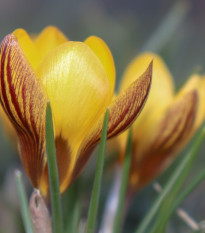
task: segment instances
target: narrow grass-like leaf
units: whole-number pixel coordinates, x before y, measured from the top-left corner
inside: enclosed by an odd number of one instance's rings
[[[161,223],[159,224],[167,224],[167,222],[170,218],[177,208],[186,198],[205,178],[205,170],[202,170],[199,174],[194,177],[192,181],[178,193],[176,194],[170,205],[166,207],[166,214],[164,211],[162,214],[163,217],[160,220]],[[159,232],[159,229],[157,229],[156,232]]]
[[[68,201],[68,205],[66,205],[67,213],[65,216],[66,216],[66,221],[67,223],[65,229],[66,229],[65,232],[68,233],[74,233],[78,232],[79,225],[82,207],[82,183],[80,177],[72,184],[72,185],[68,191],[67,195]]]
[[[205,133],[205,123],[203,123],[203,125],[197,133],[192,141],[192,142],[188,148],[189,148],[189,152],[182,160],[174,171],[173,174],[167,183],[165,187],[154,203],[150,210],[138,228],[137,227],[136,233],[145,233],[153,220],[154,219],[159,208],[162,202],[167,195],[168,195],[173,189],[175,193],[180,188],[187,175],[194,160],[196,156],[202,141],[204,139]],[[167,213],[164,217],[164,221],[166,222],[168,217],[167,218]],[[160,219],[162,225],[162,218],[161,220]]]
[[[89,233],[91,233],[95,231],[95,227],[98,209],[99,201],[101,186],[103,170],[104,163],[104,159],[105,149],[106,145],[107,131],[109,116],[109,109],[107,109],[104,120],[101,138],[99,148],[97,164],[95,176],[94,183],[92,191],[91,198],[88,215],[87,226],[86,232]]]
[[[199,148],[204,137],[205,133],[204,131],[205,129],[203,127],[202,132],[202,137],[199,138],[195,143],[191,143],[190,154],[190,159],[187,163],[179,177],[175,183],[173,187],[168,194],[166,198],[166,202],[164,204],[163,212],[162,210],[161,212],[159,221],[156,221],[156,223],[152,229],[151,233],[158,233],[163,232],[163,230],[166,226],[169,219],[173,213],[173,212],[172,208],[179,191],[179,190],[181,187],[186,178],[189,171],[197,154]]]
[[[169,214],[172,215],[176,209],[188,196],[201,182],[205,180],[205,170],[202,170],[199,174],[194,177],[192,181],[190,181],[189,185],[188,185],[181,190],[180,192],[175,199],[175,200],[169,211]]]
[[[53,233],[62,233],[63,231],[63,220],[62,213],[61,198],[59,184],[59,179],[57,163],[56,157],[56,153],[54,135],[53,128],[52,113],[51,109],[50,102],[47,103],[46,114],[46,141],[47,161],[48,165],[49,181],[50,196],[52,213]]]
[[[163,49],[174,35],[181,25],[186,17],[189,11],[190,7],[188,3],[188,1],[176,1],[176,2],[171,9],[168,14],[166,14],[165,18],[161,20],[161,23],[151,36],[149,38],[141,49],[140,52],[149,51],[156,52],[154,53],[159,53],[161,49]]]
[[[20,171],[18,170],[16,171],[15,172],[15,176],[17,188],[18,193],[20,201],[21,211],[22,216],[24,225],[25,227],[26,233],[33,233],[32,223],[31,219],[28,205],[28,201],[26,195],[22,180],[22,175]]]
[[[113,233],[119,233],[122,226],[123,206],[124,208],[125,199],[127,188],[128,181],[129,177],[130,165],[131,160],[132,144],[132,128],[130,128],[127,141],[126,151],[123,165],[122,176],[121,185],[119,193],[119,198],[118,205],[115,218],[113,230]]]
[[[175,197],[175,193],[172,192],[166,196],[165,197],[162,202],[159,209],[157,218],[154,225],[151,230],[150,233],[164,233],[166,228],[166,222],[167,224],[166,218],[167,220],[167,214],[166,214],[173,202]]]

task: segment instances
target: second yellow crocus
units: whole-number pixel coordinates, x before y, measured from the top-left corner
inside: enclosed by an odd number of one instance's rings
[[[149,62],[153,59],[153,76],[151,90],[146,104],[139,117],[133,125],[133,145],[130,178],[130,184],[133,189],[139,189],[143,187],[163,171],[172,162],[174,158],[185,145],[201,124],[204,119],[205,113],[205,108],[204,104],[205,96],[205,78],[203,78],[198,75],[193,75],[177,94],[175,93],[175,89],[172,77],[168,69],[162,59],[155,54],[145,53],[136,58],[128,67],[125,72],[121,86],[121,90],[127,87],[143,70]],[[126,138],[127,133],[125,133],[121,136],[119,136],[119,141],[122,149],[121,154],[121,161],[123,161]]]

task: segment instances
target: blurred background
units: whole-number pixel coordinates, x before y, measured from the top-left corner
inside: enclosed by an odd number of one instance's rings
[[[165,0],[129,0],[125,1],[121,0],[86,0],[82,1],[78,0],[17,0],[0,0],[0,40],[17,28],[21,27],[25,29],[30,33],[38,33],[45,27],[49,25],[54,25],[61,29],[70,40],[77,40],[82,41],[90,35],[96,35],[102,38],[107,43],[111,50],[114,57],[117,74],[117,82],[118,84],[126,66],[136,55],[145,50],[151,50],[157,52],[163,57],[175,79],[176,86],[180,86],[192,71],[197,70],[201,73],[205,72],[205,13],[204,15],[205,4],[204,0],[181,1]],[[0,138],[0,199],[0,232],[9,232],[14,233],[22,232],[21,225],[16,227],[15,223],[20,221],[19,213],[15,207],[19,205],[15,190],[15,183],[13,179],[13,170],[21,165],[15,149],[4,133],[1,125]],[[124,232],[131,232],[143,216],[156,196],[156,192],[149,186],[136,196],[126,222]],[[205,192],[205,182],[203,182],[190,196],[183,204],[183,208],[198,222],[205,219],[205,202],[204,198]],[[170,222],[167,232],[173,233],[182,232],[192,232],[181,219],[175,216]],[[204,151],[205,147],[203,147],[197,161],[193,167],[191,177],[198,169],[204,169],[205,161]],[[166,178],[168,172],[162,177],[162,183]],[[25,182],[29,184],[28,180],[25,177]]]

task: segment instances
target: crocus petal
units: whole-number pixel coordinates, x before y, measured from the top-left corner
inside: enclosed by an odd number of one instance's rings
[[[133,135],[135,139],[139,141],[149,133],[150,128],[161,115],[161,111],[167,107],[174,99],[174,89],[173,80],[169,71],[166,65],[161,58],[157,55],[150,53],[144,53],[136,58],[128,67],[126,70],[122,80],[121,90],[125,88],[142,73],[145,68],[153,58],[153,66],[152,83],[149,96],[146,104],[141,113],[133,125]],[[149,115],[152,114],[152,117]]]
[[[193,126],[195,117],[197,110],[197,91],[191,91],[176,99],[166,112],[165,116],[157,123],[150,130],[150,138],[148,138],[146,142],[140,142],[140,144],[134,144],[134,153],[132,159],[133,159],[131,167],[131,180],[130,178],[131,185],[136,188],[140,188],[153,179],[164,169],[168,166],[173,159],[176,154],[187,141],[190,137],[190,133]]]
[[[1,77],[0,84],[0,101],[3,108],[15,128],[18,135],[20,153],[23,164],[28,175],[34,187],[38,187],[39,180],[44,166],[45,142],[45,115],[47,98],[41,84],[33,71],[33,70],[23,52],[15,36],[11,34],[5,37],[0,48],[0,73]]]
[[[63,139],[68,139],[70,144],[77,146],[84,138],[93,126],[93,122],[96,122],[105,110],[110,101],[110,84],[106,73],[100,61],[88,46],[80,42],[67,42],[60,46],[59,46],[46,57],[37,70],[38,77],[40,78],[45,88],[51,103],[52,111],[54,117],[55,131],[55,137],[62,136]]]
[[[68,42],[59,46],[50,53],[41,63],[37,70],[38,77],[40,78],[45,88],[51,104],[55,130],[55,138],[57,139],[61,138],[59,145],[70,153],[64,153],[57,155],[60,173],[61,192],[64,188],[69,181],[64,181],[70,179],[73,170],[76,162],[79,147],[93,127],[94,123],[98,121],[105,111],[111,100],[111,89],[109,79],[105,70],[101,62],[92,50],[85,43],[77,42]],[[42,187],[46,188],[46,179],[47,173],[42,180]],[[58,151],[62,151],[62,149],[57,148]]]
[[[146,71],[134,82],[118,96],[115,98],[109,107],[110,109],[110,115],[108,129],[108,138],[110,138],[127,129],[136,118],[144,105],[145,102],[148,96],[151,84],[152,73],[152,69],[153,63],[151,62]]]
[[[114,61],[111,53],[108,47],[104,41],[98,37],[94,36],[89,36],[85,41],[85,42],[93,51],[98,57],[102,63],[106,71],[110,81],[111,88],[114,92],[115,80],[115,74],[116,76]],[[113,95],[113,92],[112,93]]]
[[[35,70],[38,66],[42,60],[48,53],[59,45],[67,41],[69,41],[68,40],[64,34],[54,26],[50,26],[46,28],[41,32],[41,33],[36,39],[32,39],[24,29],[16,29],[13,33],[16,37],[20,45],[23,50],[25,55],[29,61],[33,68]]]
[[[141,110],[145,102],[149,92],[151,82],[152,70],[152,61],[149,66],[142,76],[130,85],[127,89],[114,99],[109,107],[110,114],[109,115],[108,133],[107,137],[110,138],[120,133],[132,124],[135,119]],[[72,179],[74,181],[88,160],[95,145],[99,142],[101,134],[102,128],[102,124],[104,117],[103,116],[95,127],[87,137],[85,141],[82,144],[79,153]]]
[[[205,114],[205,108],[204,104],[205,100],[205,77],[201,77],[201,76],[197,74],[193,74],[188,81],[183,87],[180,91],[178,95],[183,95],[188,92],[192,90],[196,90],[198,95],[198,106],[197,110],[196,117],[192,131],[193,133],[194,134],[201,124],[203,122]]]
[[[34,44],[32,40],[28,34],[24,29],[18,28],[20,29],[17,29],[11,34],[15,35],[15,36],[18,41],[18,42],[22,49],[30,64],[35,70],[37,66],[38,66],[40,62],[40,58],[38,54],[38,52],[35,45]]]
[[[64,42],[68,41],[67,37],[57,28],[53,26],[49,26],[45,28],[36,39],[34,43],[38,51],[39,59],[42,60],[48,53],[61,44],[66,43]]]

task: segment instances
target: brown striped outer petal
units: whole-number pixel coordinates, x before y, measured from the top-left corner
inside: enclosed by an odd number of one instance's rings
[[[151,145],[151,150],[158,151],[158,150],[162,151],[168,151],[178,144],[183,141],[184,137],[186,138],[191,129],[192,126],[195,118],[197,107],[197,102],[198,96],[196,91],[190,91],[190,92],[186,94],[183,98],[178,101],[169,109],[168,110],[160,126],[158,133],[152,146]]]
[[[138,115],[142,109],[145,103],[148,96],[151,84],[152,70],[153,62],[151,62],[147,69],[141,77],[140,77],[134,82],[121,94],[114,99],[114,100],[109,107],[110,111],[110,115],[108,129],[108,138],[115,136],[120,133],[126,129],[131,125]]]
[[[144,153],[140,159],[134,156],[133,156],[132,160],[131,171],[131,185],[135,188],[141,188],[153,179],[169,165],[175,156],[188,140],[193,126],[197,109],[198,96],[196,91],[191,91],[188,93],[173,104],[167,111],[164,117],[159,125],[159,127],[152,142],[149,147]],[[133,155],[137,155],[135,149],[137,145],[133,145]]]
[[[15,128],[18,136],[20,155],[25,169],[34,187],[38,187],[39,181],[44,164],[45,144],[45,118],[47,97],[41,84],[30,65],[21,48],[15,36],[11,34],[6,36],[2,42],[0,48],[0,101],[3,108],[9,119]]]
[[[108,138],[111,138],[122,132],[128,128],[134,121],[142,109],[147,99],[151,84],[152,70],[153,62],[151,62],[146,71],[134,82],[123,92],[115,98],[109,107],[110,112],[109,116],[108,133]],[[87,138],[87,142],[86,140],[81,147],[74,171],[73,170],[73,175],[71,179],[71,183],[76,178],[88,160],[94,147],[99,141],[101,136],[102,128],[102,124],[104,117],[104,115],[98,123],[97,126]]]

